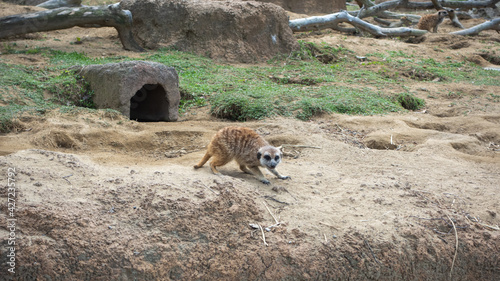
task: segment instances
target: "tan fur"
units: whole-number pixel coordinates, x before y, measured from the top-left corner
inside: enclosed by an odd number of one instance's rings
[[[431,28],[432,32],[436,33],[439,25],[443,22],[444,18],[448,16],[448,12],[445,10],[441,10],[436,13],[422,16],[417,25],[417,29],[426,30],[431,31]]]
[[[280,179],[289,179],[290,177],[280,175],[275,168],[281,161],[281,152],[279,148],[272,146],[253,130],[245,127],[227,127],[218,131],[211,141],[207,148],[207,152],[197,165],[193,167],[197,169],[200,168],[211,158],[210,166],[214,174],[220,174],[216,168],[225,165],[234,159],[239,165],[241,170],[247,173],[252,174],[257,177],[260,181],[266,184],[270,183],[264,176],[260,170],[259,166],[265,167]]]

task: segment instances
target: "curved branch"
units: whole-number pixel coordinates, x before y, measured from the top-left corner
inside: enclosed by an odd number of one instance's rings
[[[53,9],[63,7],[80,7],[81,5],[82,0],[48,0],[35,6],[40,7],[47,9]]]
[[[454,8],[454,9],[459,8],[463,9],[482,8],[495,8],[495,6],[500,0],[492,0],[474,1],[472,0],[466,1],[446,0],[438,1],[443,7]],[[402,3],[401,7],[412,9],[432,9],[436,6],[431,2],[415,2],[407,1],[406,5]]]
[[[118,32],[121,41],[125,49],[136,51],[143,51],[142,47],[137,44],[132,35],[132,15],[130,11],[121,9],[120,4],[116,3],[108,6],[100,6],[73,8],[60,8],[32,13],[7,16],[0,19],[0,39],[22,34],[71,28],[76,26],[85,27],[104,27],[102,26],[114,27]]]
[[[496,18],[494,19],[475,26],[467,29],[454,32],[449,33],[451,34],[460,35],[477,35],[482,31],[492,29],[490,30],[495,30],[500,31],[500,18]]]
[[[330,28],[337,30],[340,30],[338,24],[343,23],[348,23],[356,27],[377,37],[386,36],[421,36],[428,32],[427,31],[403,27],[397,28],[384,28],[374,25],[352,16],[346,10],[341,12],[324,16],[318,16],[293,20],[289,20],[289,25],[293,32],[299,32]]]
[[[392,9],[393,9],[399,6],[401,2],[401,0],[392,0],[394,1],[389,1],[381,3],[377,5],[369,6],[371,7],[364,6],[365,8],[364,10],[363,8],[359,11],[358,16],[360,18],[364,18],[376,15],[387,10]]]

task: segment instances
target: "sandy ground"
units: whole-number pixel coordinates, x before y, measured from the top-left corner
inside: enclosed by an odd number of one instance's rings
[[[16,179],[16,279],[128,280],[148,278],[171,279],[280,279],[285,278],[414,280],[435,279],[470,280],[494,280],[500,278],[500,190],[500,101],[491,100],[491,95],[500,93],[500,87],[406,80],[408,86],[428,102],[425,111],[375,116],[324,115],[307,122],[292,119],[276,118],[237,124],[255,129],[274,145],[284,145],[285,158],[277,170],[293,179],[282,181],[267,174],[272,184],[268,186],[243,173],[232,163],[220,168],[223,176],[212,175],[208,166],[195,171],[192,167],[204,155],[204,149],[217,130],[232,123],[212,118],[204,107],[184,113],[178,123],[140,123],[106,113],[69,115],[53,111],[39,117],[21,116],[16,132],[0,135],[1,198],[0,237],[6,244],[10,233],[8,228],[7,177]],[[486,32],[478,37],[459,39],[443,34],[431,34],[424,43],[413,45],[394,40],[362,38],[331,33],[311,35],[307,40],[341,45],[360,55],[388,50],[412,50],[415,55],[432,57],[438,61],[451,57],[458,60],[473,58],[482,49],[498,51],[499,34]],[[120,49],[114,29],[74,29],[50,32],[12,41],[21,46],[46,46],[63,51],[82,51],[91,56],[121,55],[140,56]],[[0,54],[0,62],[43,66],[46,62],[42,56]],[[76,33],[85,40],[83,45],[69,45]],[[2,277],[8,251],[2,247]],[[249,224],[258,224],[268,230],[253,229]],[[457,49],[449,47],[461,42],[468,43]],[[484,60],[476,59],[484,66],[494,66]],[[445,23],[443,32],[454,29]],[[15,175],[8,175],[9,169],[15,169]],[[500,77],[498,72],[492,71],[491,76]],[[262,232],[268,245],[263,245]]]

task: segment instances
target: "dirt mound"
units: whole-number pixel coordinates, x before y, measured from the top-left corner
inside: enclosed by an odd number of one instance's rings
[[[308,15],[319,14],[327,14],[337,12],[341,10],[346,8],[346,2],[337,0],[331,1],[333,0],[255,0],[261,2],[265,2],[272,3],[284,8],[286,10],[295,13],[310,14]],[[214,1],[220,1],[218,0],[211,0]]]
[[[148,48],[170,47],[185,51],[192,52],[212,58],[238,62],[254,62],[267,60],[281,53],[287,54],[299,47],[288,25],[288,18],[285,10],[273,4],[254,2],[228,1],[188,1],[170,0],[166,1],[140,0],[121,1],[123,8],[131,11],[134,16],[134,24],[133,33],[140,43]]]
[[[42,119],[24,118],[17,120],[25,130],[2,137],[0,152],[32,147],[43,149],[22,150],[0,158],[1,169],[16,168],[17,198],[16,212],[18,235],[17,275],[19,279],[46,276],[87,280],[131,279],[172,279],[176,280],[215,279],[221,280],[302,278],[325,279],[351,279],[382,278],[387,280],[430,279],[448,279],[455,250],[454,228],[458,233],[458,253],[452,274],[453,280],[494,280],[499,277],[498,264],[499,232],[494,230],[499,223],[496,196],[500,165],[498,150],[485,148],[486,142],[498,142],[498,118],[491,116],[453,117],[439,123],[440,117],[418,114],[370,117],[336,115],[310,122],[282,119],[245,123],[276,145],[284,145],[285,155],[281,170],[293,177],[287,183],[271,177],[271,187],[262,185],[251,176],[241,173],[234,163],[221,168],[222,176],[215,176],[207,169],[193,170],[192,165],[200,159],[212,135],[229,123],[204,119],[167,123],[138,123],[122,117],[85,114],[61,119],[56,111]],[[391,134],[399,150],[367,149],[370,139],[390,140]],[[473,137],[468,134],[480,126],[481,137]],[[471,152],[470,143],[483,150]],[[263,230],[251,228],[251,224],[261,225]],[[7,192],[4,188],[0,196],[6,200]],[[7,224],[5,216],[0,216],[3,225]],[[281,222],[278,227],[272,215]],[[263,245],[262,232],[268,246]]]

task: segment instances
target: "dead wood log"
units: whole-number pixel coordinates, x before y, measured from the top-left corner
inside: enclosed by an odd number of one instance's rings
[[[419,20],[420,16],[411,14],[401,14],[381,9],[375,14],[370,14],[366,12],[377,7],[383,7],[380,5],[385,5],[391,9],[394,9],[391,6],[393,2],[399,2],[396,7],[400,8],[417,9],[434,9],[436,5],[432,2],[414,2],[407,0],[397,0],[389,1],[376,5],[370,0],[356,0],[356,1],[360,7],[364,6],[366,11],[359,17],[362,18],[376,15],[377,17],[387,19],[400,19],[405,17],[415,22]],[[457,1],[445,0],[439,2],[440,7],[446,7],[448,8],[465,10],[475,8],[489,8],[487,7],[495,8],[497,4],[500,0],[466,1]],[[455,11],[454,15],[450,18],[456,27],[463,28],[458,19],[454,19],[459,14]],[[352,15],[357,16],[360,11],[348,12]]]
[[[369,6],[365,5],[361,8],[357,15],[358,18],[363,18],[370,17],[376,15],[377,15],[382,12],[387,10],[396,8],[400,4],[401,0],[393,0],[395,1],[391,1],[383,2],[377,5],[373,5]]]
[[[379,26],[371,24],[351,15],[345,11],[323,16],[318,16],[306,18],[291,20],[289,21],[289,25],[293,32],[300,32],[324,29],[329,28],[337,30],[346,30],[338,26],[341,23],[348,23],[361,30],[369,33],[377,37],[396,36],[421,36],[428,32],[427,31],[403,27],[397,28],[383,28]]]
[[[451,34],[458,35],[478,35],[481,31],[488,30],[493,30],[500,31],[500,18],[495,18],[495,19],[488,21],[470,28],[454,32],[449,33]]]
[[[81,5],[82,0],[48,0],[35,6],[40,7],[47,9],[53,9],[63,7],[80,7]]]
[[[472,1],[474,0],[464,1],[449,0],[439,1],[442,6],[455,9],[459,8],[465,10],[475,8],[495,8],[495,6],[500,0]],[[431,9],[435,7],[432,2],[408,2],[408,6],[403,8],[418,9]]]
[[[367,11],[362,13],[363,8],[359,11],[348,12],[352,15],[362,18],[373,16],[376,16],[381,18],[390,19],[400,19],[405,17],[417,23],[420,18],[420,15],[406,14],[400,14],[388,11],[386,9],[391,9],[397,7],[403,7],[404,3],[409,0],[396,0],[384,2],[380,4],[376,5],[370,0],[356,0],[360,6],[364,6]],[[359,17],[358,14],[362,14]]]
[[[23,34],[71,28],[76,26],[85,27],[113,27],[118,31],[119,37],[123,46],[126,50],[139,51],[143,51],[143,48],[137,44],[132,35],[132,15],[130,11],[121,9],[119,2],[108,6],[97,6],[74,8],[60,8],[28,14],[22,14],[7,16],[0,19],[0,39]]]
[[[467,1],[445,0],[438,1],[442,6],[455,9],[459,8],[463,10],[475,8],[495,8],[495,6],[500,0],[491,0],[475,1],[471,0]],[[400,8],[415,9],[432,9],[435,7],[432,1],[430,2],[415,2],[406,0],[402,0],[399,6]],[[359,6],[365,5],[367,8],[376,5],[369,0],[356,0]]]

